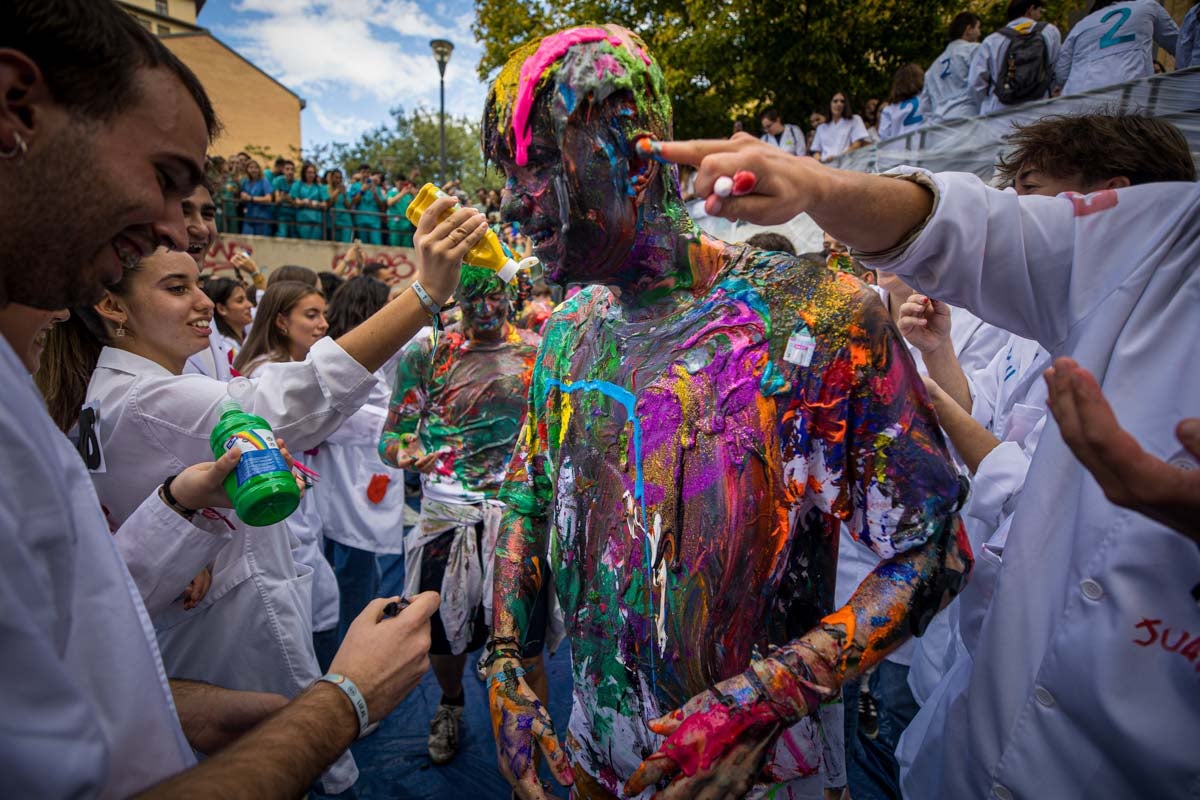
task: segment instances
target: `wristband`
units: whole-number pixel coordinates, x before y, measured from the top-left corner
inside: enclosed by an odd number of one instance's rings
[[[413,280],[411,287],[416,295],[421,306],[432,316],[436,318],[438,314],[442,311],[442,306],[434,301],[427,291],[418,280]]]
[[[163,482],[160,493],[163,500],[169,507],[189,521],[194,517],[196,510],[188,508],[179,503],[170,491],[170,485],[178,475],[172,475]]]
[[[327,682],[339,688],[349,699],[357,716],[359,733],[357,738],[362,738],[371,733],[377,728],[379,723],[370,723],[367,704],[365,699],[354,682],[343,675],[330,672],[320,677],[317,682]]]

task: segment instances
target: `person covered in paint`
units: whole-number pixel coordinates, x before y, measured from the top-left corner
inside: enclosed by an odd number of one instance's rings
[[[463,311],[462,324],[410,343],[400,355],[388,416],[379,441],[379,454],[386,464],[421,472],[423,494],[420,521],[405,538],[406,592],[416,594],[421,586],[436,586],[443,600],[438,613],[431,621],[431,663],[443,695],[431,724],[427,748],[434,764],[448,763],[456,754],[464,700],[462,677],[468,652],[480,648],[489,636],[485,608],[490,598],[493,555],[502,506],[496,499],[521,424],[533,362],[541,338],[509,323],[510,299],[503,282],[491,271],[464,266],[456,295]],[[541,701],[545,702],[547,691],[541,664],[540,635],[525,651],[528,672],[539,676]]]
[[[820,794],[818,706],[922,627],[963,584],[972,559],[956,512],[963,493],[913,361],[879,301],[859,280],[826,268],[824,262],[723,243],[698,231],[684,209],[675,170],[639,156],[638,140],[669,138],[672,113],[662,72],[636,36],[616,26],[567,29],[515,51],[491,87],[483,123],[485,151],[507,174],[504,214],[529,233],[550,281],[591,284],[554,310],[532,375],[527,418],[499,498],[508,504],[496,551],[494,652],[488,687],[501,769],[523,797],[544,797],[533,770],[532,752],[540,747],[558,780],[582,798],[648,797],[656,785],[672,784],[660,797]],[[574,703],[565,750],[521,670],[520,648],[535,612],[547,562],[572,648]],[[844,524],[885,559],[843,608],[833,610],[834,542]]]
[[[1045,423],[1002,552],[980,554],[1000,570],[970,662],[947,707],[946,735],[922,797],[1131,797],[1186,798],[1196,782],[1195,738],[1200,702],[1195,690],[1200,637],[1195,637],[1200,559],[1195,522],[1200,516],[1194,424],[1200,357],[1192,337],[1200,273],[1200,189],[1184,135],[1161,121],[1152,147],[1119,116],[1090,115],[1088,136],[1142,147],[1158,155],[1153,173],[1126,179],[1137,185],[1044,197],[991,189],[974,175],[905,169],[883,176],[828,170],[811,161],[784,159],[751,138],[663,144],[662,156],[699,167],[698,189],[707,193],[718,176],[742,169],[763,177],[752,194],[708,205],[710,212],[767,225],[803,213],[853,247],[867,264],[899,274],[919,291],[976,312],[985,320],[1040,343],[1055,359],[1046,376],[1055,423]],[[1083,170],[1087,188],[1114,166],[1101,163],[1102,171]],[[1075,119],[1060,120],[1065,135]]]

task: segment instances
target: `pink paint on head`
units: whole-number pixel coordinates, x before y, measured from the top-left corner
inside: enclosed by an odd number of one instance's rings
[[[527,151],[531,136],[528,130],[529,117],[532,113],[536,89],[544,72],[576,45],[610,39],[610,33],[602,28],[577,28],[554,34],[543,39],[535,53],[521,67],[517,97],[514,106],[512,122],[516,148],[515,159],[517,165],[525,166],[528,160]]]
[[[516,149],[515,158],[517,166],[527,165],[527,151],[531,136],[528,130],[529,118],[532,112],[537,85],[546,71],[576,45],[607,40],[614,47],[620,47],[626,42],[622,37],[603,28],[594,27],[572,29],[553,34],[543,39],[535,53],[521,67],[517,96],[513,110],[512,123]],[[647,65],[651,64],[650,58],[640,47],[635,50]],[[621,68],[616,59],[607,54],[601,57],[610,59],[617,68]],[[623,74],[613,70],[614,75]],[[598,59],[598,74],[603,75],[599,70]]]
[[[616,77],[621,77],[624,73],[624,69],[618,60],[610,54],[606,53],[598,57],[595,62],[597,77],[603,77],[606,73]]]

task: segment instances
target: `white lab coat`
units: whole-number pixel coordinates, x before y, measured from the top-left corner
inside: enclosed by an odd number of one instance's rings
[[[382,463],[378,453],[378,445],[386,420],[394,368],[393,364],[376,372],[376,384],[367,403],[323,443],[309,460],[322,477],[316,495],[325,537],[351,547],[379,554],[404,554],[403,520],[405,505],[404,471]]]
[[[878,133],[881,140],[903,135],[917,129],[929,121],[925,114],[926,104],[922,95],[918,95],[897,103],[890,103],[881,110],[879,122]]]
[[[986,37],[972,55],[968,77],[968,87],[973,99],[978,105],[980,114],[988,114],[1007,108],[995,95],[993,88],[998,81],[1004,64],[1004,57],[1011,40],[999,32],[994,32]],[[1056,63],[1061,43],[1061,34],[1053,24],[1046,24],[1041,33],[1046,43],[1049,68],[1053,69]],[[1035,26],[1035,21],[1026,17],[1019,17],[1009,22],[1006,27],[1017,29],[1023,25]],[[1049,96],[1049,86],[1045,96]]]
[[[805,135],[796,124],[786,124],[778,140],[773,134],[766,133],[760,137],[763,142],[795,155],[801,156],[807,154]]]
[[[924,86],[925,102],[922,112],[929,121],[938,122],[976,116],[979,110],[977,102],[968,89],[968,79],[972,55],[979,46],[979,42],[968,42],[962,38],[951,41],[926,72]]]
[[[971,480],[971,491],[963,510],[963,518],[972,547],[977,556],[976,571],[964,594],[971,594],[980,586],[977,580],[990,565],[989,559],[981,555],[981,550],[1015,509],[1032,456],[1045,423],[1047,393],[1041,374],[1050,364],[1049,354],[1035,342],[1013,335],[987,366],[966,375],[972,399],[972,418],[1000,440],[999,444],[981,460]],[[909,684],[915,698],[923,707],[958,655],[960,599],[956,600],[933,620],[916,648],[909,677]],[[1002,545],[993,541],[997,553],[1002,552]]]
[[[270,691],[293,697],[319,675],[311,638],[311,570],[297,565],[292,555],[293,539],[285,523],[253,529],[230,514],[234,529],[233,539],[216,557],[211,588],[198,607],[186,612],[178,602],[153,616],[168,674],[245,690]],[[99,405],[101,445],[107,472],[92,474],[99,496],[115,522],[121,523],[137,502],[164,478],[194,463],[213,458],[208,438],[219,417],[219,405],[226,395],[226,384],[201,376],[176,376],[151,361],[118,349],[104,348],[89,386],[88,400]],[[265,418],[295,453],[319,443],[366,400],[375,377],[328,339],[315,343],[306,361],[274,365],[258,379],[249,411]],[[347,752],[326,775],[326,791],[339,792],[351,784],[357,773]],[[135,575],[139,561],[154,557],[151,546],[123,552]]]
[[[1113,506],[1066,446],[1052,420],[1046,423],[1003,552],[997,583],[980,634],[970,674],[949,708],[944,769],[934,785],[943,797],[1192,798],[1200,781],[1200,700],[1195,662],[1184,655],[1180,635],[1200,633],[1200,610],[1195,595],[1200,574],[1200,548],[1185,537],[1135,512]],[[1164,183],[1050,198],[989,189],[974,175],[947,173],[933,176],[938,195],[932,219],[914,241],[890,253],[859,257],[872,266],[896,272],[924,292],[971,309],[986,320],[1041,343],[1052,355],[1069,354],[1095,375],[1122,425],[1150,454],[1176,464],[1195,465],[1172,434],[1178,420],[1197,414],[1200,367],[1196,305],[1200,290],[1200,184]]]
[[[194,758],[180,728],[148,616],[116,548],[90,480],[78,453],[52,422],[28,374],[6,341],[0,336],[0,378],[7,394],[0,408],[0,604],[5,622],[0,627],[0,699],[4,722],[0,729],[0,773],[5,797],[73,797],[124,798],[194,765]],[[146,529],[156,530],[164,539],[209,537],[163,504],[155,493],[138,504],[117,536]]]
[[[188,358],[183,371],[184,374],[200,374],[226,383],[232,379],[232,364],[241,346],[235,340],[220,333],[214,323],[209,338],[209,347]]]
[[[1184,18],[1180,26],[1175,53],[1176,69],[1180,70],[1191,66],[1200,65],[1200,5],[1193,5]]]
[[[316,493],[326,490],[322,483],[307,490],[297,510],[287,519],[286,524],[292,536],[292,555],[297,564],[307,568],[312,573],[311,588],[311,631],[322,632],[331,630],[338,625],[340,613],[340,593],[335,573],[324,555],[324,540],[322,534],[322,521],[319,511]]]
[[[809,149],[811,153],[819,153],[822,162],[846,152],[854,142],[865,140],[870,140],[862,119],[858,114],[851,117],[823,123],[818,126]]]
[[[1055,86],[1062,86],[1062,94],[1068,95],[1147,77],[1153,75],[1153,49],[1155,42],[1170,53],[1175,52],[1179,30],[1164,7],[1154,0],[1126,0],[1108,6],[1090,14],[1076,24],[1063,43],[1055,65]]]

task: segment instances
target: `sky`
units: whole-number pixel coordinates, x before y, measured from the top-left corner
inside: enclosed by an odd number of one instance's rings
[[[388,110],[400,104],[407,111],[420,106],[436,112],[439,106],[437,67],[428,41],[443,38],[456,45],[446,71],[446,114],[478,118],[486,96],[486,86],[475,75],[481,51],[471,32],[475,9],[472,0],[447,0],[443,2],[414,2],[410,0],[207,0],[197,22],[308,102],[301,119],[303,148],[330,141],[353,141],[364,131],[391,120]]]

